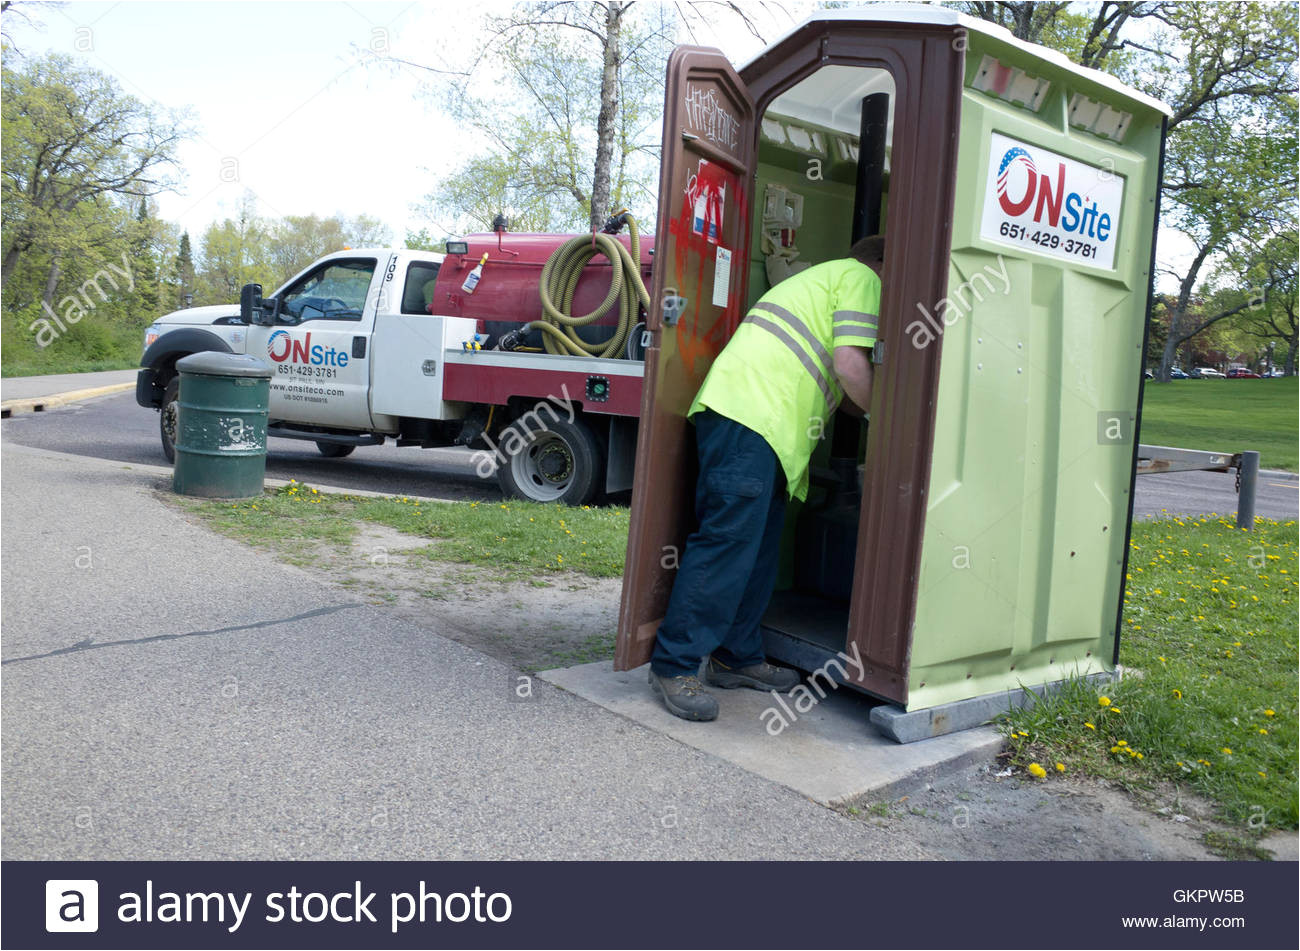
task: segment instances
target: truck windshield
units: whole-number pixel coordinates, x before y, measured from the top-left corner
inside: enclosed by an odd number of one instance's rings
[[[297,322],[319,319],[346,320],[360,320],[376,263],[375,259],[334,260],[313,271],[292,285],[281,296],[282,312]]]

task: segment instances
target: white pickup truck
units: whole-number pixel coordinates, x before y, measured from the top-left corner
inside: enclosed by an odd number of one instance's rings
[[[508,496],[581,505],[601,493],[630,489],[644,363],[640,361],[486,349],[502,328],[530,320],[525,289],[536,291],[539,268],[526,264],[556,242],[555,235],[472,236],[451,254],[401,249],[345,250],[322,257],[267,298],[247,287],[241,304],[191,308],[167,314],[148,327],[137,385],[137,403],[159,410],[163,452],[173,461],[179,382],[174,363],[191,352],[212,351],[255,354],[272,365],[268,435],[313,441],[326,457],[345,457],[357,447],[395,440],[399,445],[476,447],[479,475],[491,476],[493,469]],[[474,298],[463,291],[464,279],[485,252],[492,256]]]

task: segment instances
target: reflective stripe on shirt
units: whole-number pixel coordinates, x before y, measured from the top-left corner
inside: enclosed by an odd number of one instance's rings
[[[837,404],[824,370],[814,360],[783,327],[765,317],[751,312],[744,321],[772,334],[784,344],[796,357],[813,378],[829,408],[833,409]],[[819,343],[818,348],[824,352]]]

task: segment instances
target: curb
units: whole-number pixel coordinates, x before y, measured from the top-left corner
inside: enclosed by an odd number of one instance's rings
[[[0,405],[0,418],[8,418],[15,413],[30,412],[43,412],[83,400],[127,391],[136,388],[134,381],[65,392],[45,397],[24,398],[3,401]]]

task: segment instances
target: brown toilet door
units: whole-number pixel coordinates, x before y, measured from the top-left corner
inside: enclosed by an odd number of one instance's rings
[[[648,662],[687,534],[692,530],[696,471],[694,432],[685,415],[713,361],[744,315],[753,204],[753,183],[756,142],[754,103],[743,82],[722,54],[714,49],[684,46],[673,51],[668,64],[658,214],[643,392],[628,543],[614,669],[627,670]]]

